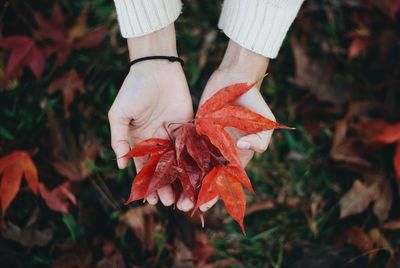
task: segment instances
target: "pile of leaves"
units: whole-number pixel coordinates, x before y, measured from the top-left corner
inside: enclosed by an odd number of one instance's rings
[[[169,132],[170,140],[154,138],[143,141],[134,146],[132,150],[122,157],[133,157],[146,156],[150,154],[150,158],[133,180],[130,196],[126,203],[141,199],[167,185],[172,183],[175,197],[179,197],[182,192],[195,204],[193,214],[202,205],[219,196],[224,202],[226,210],[239,224],[245,234],[243,221],[246,208],[246,201],[243,186],[254,193],[251,183],[242,165],[235,143],[224,127],[231,127],[239,129],[247,133],[256,133],[261,131],[287,127],[260,115],[248,109],[234,104],[239,97],[255,86],[256,82],[251,84],[243,83],[233,84],[219,90],[200,107],[193,122],[185,123],[173,131],[177,133],[174,137]]]

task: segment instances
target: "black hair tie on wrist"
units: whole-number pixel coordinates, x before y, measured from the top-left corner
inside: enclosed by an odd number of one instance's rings
[[[171,62],[179,62],[183,67],[184,63],[183,59],[180,58],[175,56],[146,56],[148,57],[144,57],[136,59],[128,63],[127,68],[128,72],[130,68],[130,67],[135,64],[139,62],[150,60],[159,60],[159,59],[163,60],[167,60]]]

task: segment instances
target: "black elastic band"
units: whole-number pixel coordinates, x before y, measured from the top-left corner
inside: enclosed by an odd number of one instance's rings
[[[159,60],[157,59],[167,60],[171,62],[179,62],[182,66],[184,65],[184,61],[180,58],[175,56],[147,56],[149,57],[144,57],[136,59],[127,64],[127,70],[129,70],[131,66],[139,62],[149,60]]]

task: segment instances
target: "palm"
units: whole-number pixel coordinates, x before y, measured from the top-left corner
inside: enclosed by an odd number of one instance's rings
[[[244,82],[254,82],[248,79],[250,78],[243,77],[239,74],[230,74],[223,71],[216,70],[210,78],[205,88],[200,101],[200,105],[204,102],[220,89],[229,85],[232,84]],[[237,104],[247,108],[253,111],[263,115],[271,119],[274,119],[274,117],[268,106],[266,104],[261,94],[258,89],[260,84],[257,85],[245,94],[238,99]],[[254,151],[249,149],[238,149],[239,155],[242,161],[242,163],[245,167],[252,158],[254,154]],[[235,142],[235,143],[241,138],[248,134],[237,129],[227,128],[227,130],[231,135]],[[272,134],[270,130],[268,136]]]
[[[167,138],[168,134],[163,126],[172,122],[185,122],[193,119],[193,112],[188,88],[182,70],[180,66],[169,66],[169,68],[163,68],[151,73],[147,73],[135,72],[127,77],[115,102],[119,104],[120,113],[125,117],[130,119],[129,124],[129,133],[128,138],[131,146],[145,139],[153,137]]]

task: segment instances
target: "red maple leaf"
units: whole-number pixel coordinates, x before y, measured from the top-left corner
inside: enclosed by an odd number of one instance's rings
[[[65,18],[59,5],[58,4],[54,4],[51,17],[46,20],[39,12],[33,11],[32,12],[38,28],[35,33],[40,39],[47,41],[45,45],[45,51],[47,56],[57,52],[57,55],[55,65],[59,66],[63,64],[74,49],[87,48],[96,46],[100,44],[104,38],[107,32],[107,28],[103,26],[93,29],[88,29],[86,24],[89,7],[88,5],[84,8],[80,15],[76,20],[75,24],[68,28],[65,23]]]
[[[22,74],[23,69],[27,66],[38,80],[40,78],[44,70],[45,61],[45,57],[41,49],[37,47],[33,39],[28,36],[16,35],[0,39],[0,46],[3,50],[11,52],[8,61],[6,69],[3,77],[3,81],[5,81],[16,77]]]
[[[195,192],[189,176],[184,168],[180,167],[176,159],[176,153],[174,145],[169,140],[155,138],[151,139],[145,140],[138,144],[123,157],[134,157],[150,155],[150,159],[139,172],[132,182],[131,193],[126,203],[129,203],[133,201],[147,197],[148,195],[165,186],[171,184],[178,178],[184,191],[188,197],[194,200],[195,196]]]
[[[77,202],[75,195],[71,191],[71,183],[67,181],[51,190],[48,190],[46,186],[42,183],[39,184],[39,191],[41,196],[44,200],[49,208],[54,211],[65,213],[69,212],[69,202],[76,206]]]
[[[205,176],[202,182],[196,205],[194,211],[201,205],[213,199],[218,196],[224,201],[225,207],[228,213],[238,222],[242,229],[243,233],[245,233],[245,230],[243,222],[246,206],[246,201],[242,185],[238,180],[230,166],[218,166],[213,168],[207,176]]]
[[[38,172],[36,167],[28,153],[24,151],[13,151],[13,152],[5,156],[0,159],[0,174],[3,173],[1,181],[0,188],[1,195],[0,196],[2,213],[3,218],[9,206],[16,196],[20,188],[21,181],[23,176],[24,176],[30,189],[36,194],[38,191],[39,182],[38,179]]]

